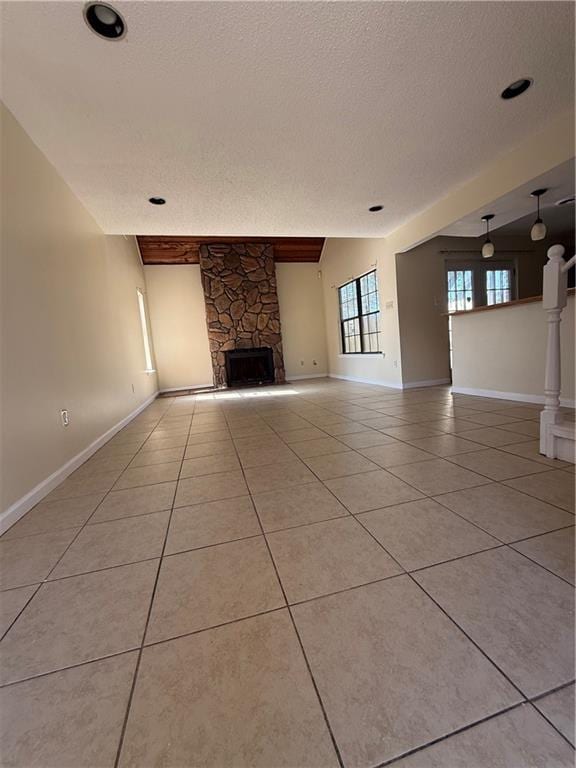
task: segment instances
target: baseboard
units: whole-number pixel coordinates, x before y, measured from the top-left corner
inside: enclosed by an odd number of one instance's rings
[[[288,382],[309,379],[326,378],[330,375],[327,373],[313,373],[315,374],[295,375],[286,374],[286,381]]]
[[[48,477],[37,485],[29,492],[0,514],[0,535],[13,525],[25,514],[80,466],[101,447],[140,413],[152,402],[157,398],[157,391],[137,408],[85,448]]]
[[[183,386],[168,388],[163,388],[159,390],[158,394],[163,394],[171,392],[190,390],[201,389],[213,389],[214,387],[213,381],[209,383],[203,384],[187,385]]]
[[[327,377],[338,379],[345,380],[357,383],[361,383],[374,385],[401,390],[403,388],[402,384],[396,383],[392,383],[379,380],[374,380],[366,378],[339,374],[329,373]]]
[[[505,392],[494,390],[489,390],[473,388],[452,386],[451,391],[454,394],[460,394],[507,400],[522,402],[533,404],[543,405],[545,401],[544,395],[533,395],[522,393]],[[560,398],[560,402],[563,407],[575,408],[575,401],[564,398]]]
[[[452,383],[450,378],[442,378],[444,379],[429,380],[406,382],[403,385],[403,389],[423,388],[444,385]]]

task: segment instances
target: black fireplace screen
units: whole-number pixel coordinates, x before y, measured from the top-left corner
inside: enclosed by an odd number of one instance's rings
[[[253,384],[268,384],[274,382],[274,366],[272,349],[267,347],[241,349],[226,351],[226,369],[227,383],[229,387],[233,386]]]

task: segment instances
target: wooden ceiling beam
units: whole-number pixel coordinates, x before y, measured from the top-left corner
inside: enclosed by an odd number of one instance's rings
[[[138,236],[137,238],[144,265],[161,265],[194,264],[199,263],[199,249],[202,244],[215,243],[270,243],[274,246],[275,261],[281,263],[314,263],[319,262],[325,238],[271,237],[173,236]]]

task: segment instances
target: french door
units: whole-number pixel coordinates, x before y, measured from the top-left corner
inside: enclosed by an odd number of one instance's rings
[[[447,263],[446,270],[447,308],[449,313],[463,311],[468,311],[479,306],[492,305],[509,302],[515,298],[515,270],[513,264],[504,262],[486,264],[482,262],[458,265]]]
[[[515,298],[514,284],[515,272],[513,263],[496,263],[492,262],[488,265],[482,262],[459,265],[446,263],[447,308],[449,314],[448,323],[450,366],[452,370],[452,323],[450,315],[455,312],[469,311],[479,306],[492,305],[508,302]]]

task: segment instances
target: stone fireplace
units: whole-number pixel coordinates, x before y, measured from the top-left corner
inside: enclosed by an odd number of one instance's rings
[[[265,244],[221,244],[215,243],[200,246],[200,266],[205,299],[208,334],[214,377],[214,386],[221,387],[229,385],[230,363],[227,370],[226,351],[271,349],[273,369],[273,381],[284,384],[285,378],[279,309],[277,294],[273,246]],[[249,370],[245,362],[237,364],[237,370]]]

